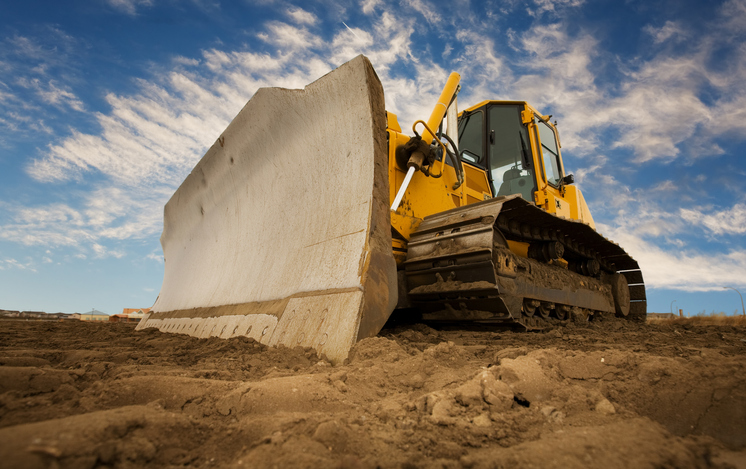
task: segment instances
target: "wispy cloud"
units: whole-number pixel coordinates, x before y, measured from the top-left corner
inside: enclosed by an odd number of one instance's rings
[[[7,270],[14,269],[25,270],[36,273],[37,271],[33,261],[28,261],[25,263],[19,261],[13,258],[7,258],[5,259],[0,259],[0,270]]]
[[[424,17],[429,24],[436,25],[441,23],[442,19],[438,12],[436,5],[430,3],[425,0],[403,0],[404,4]]]
[[[669,20],[665,22],[663,26],[659,27],[655,27],[651,25],[646,26],[643,30],[653,38],[654,43],[659,44],[671,39],[681,40],[689,36],[686,32],[677,22]]]
[[[128,15],[133,16],[137,14],[138,8],[143,7],[149,7],[153,5],[152,0],[106,0],[106,2],[113,8],[119,11]]]
[[[292,7],[287,10],[287,14],[295,23],[300,24],[314,25],[318,22],[318,18],[314,14],[307,11],[299,7]]]
[[[717,211],[702,208],[698,209],[680,209],[681,218],[694,225],[701,225],[715,235],[732,234],[746,234],[746,204],[739,203],[728,209]]]
[[[584,4],[586,0],[534,0],[534,6],[527,8],[527,11],[534,16],[538,16],[545,13],[556,13],[561,10],[569,8],[578,7]]]
[[[30,79],[22,78],[17,81],[19,86],[34,90],[41,98],[44,103],[59,106],[65,105],[74,110],[82,112],[85,111],[83,103],[71,90],[69,86],[58,86],[55,80],[50,80],[44,83],[38,78]]]
[[[260,39],[268,43],[282,48],[286,51],[295,50],[302,50],[310,47],[319,47],[322,43],[321,38],[311,33],[303,27],[298,27],[277,21],[272,21],[267,26],[267,32],[262,32],[257,35]]]
[[[373,13],[377,6],[381,5],[381,0],[362,0],[361,3],[361,7],[364,14],[369,14]]]
[[[56,27],[47,27],[34,29],[36,36],[16,34],[0,39],[0,122],[0,141],[22,140],[31,135],[36,135],[40,132],[50,134],[58,130],[67,128],[67,124],[58,123],[52,126],[55,118],[71,111],[80,112],[85,110],[85,106],[75,91],[73,85],[78,85],[76,67],[81,49],[80,41]]]

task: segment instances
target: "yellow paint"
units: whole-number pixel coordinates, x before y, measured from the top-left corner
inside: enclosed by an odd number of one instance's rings
[[[400,126],[396,115],[390,112],[387,112],[387,128],[396,132],[397,132],[401,133],[402,131]]]
[[[516,255],[526,258],[528,257],[528,253],[529,243],[521,242],[517,241],[507,240],[508,246],[511,251]]]
[[[492,194],[486,172],[468,163],[463,163],[464,175],[465,182],[463,186],[464,192],[466,196],[466,200],[464,205],[482,201],[492,197]]]
[[[394,253],[398,264],[404,260],[401,253],[406,251],[406,243],[410,236],[418,227],[424,217],[462,206],[488,199],[493,196],[486,172],[468,163],[462,163],[464,183],[454,191],[453,187],[457,180],[455,168],[438,161],[438,165],[442,170],[442,178],[427,177],[422,171],[415,173],[396,212],[391,213],[392,229],[402,238],[393,240]],[[541,142],[536,119],[543,119],[554,133],[557,143],[560,178],[566,175],[562,161],[560,138],[555,126],[547,121],[547,117],[524,101],[495,101],[487,100],[470,107],[464,111],[473,111],[491,104],[522,104],[521,120],[527,126],[532,163],[538,189],[535,193],[533,202],[538,206],[555,215],[584,222],[595,229],[595,224],[580,190],[575,185],[554,185],[550,183],[545,172],[541,148]],[[407,142],[411,137],[402,134],[396,115],[387,112],[389,144],[389,164],[390,200],[393,200],[406,174],[406,168],[398,165],[396,159],[396,149]],[[458,82],[460,78],[457,74],[451,74],[431,115],[426,124],[422,137],[427,141],[433,141],[433,130],[438,128],[446,113],[448,105],[459,88]],[[529,243],[508,241],[508,246],[516,255],[527,257]]]
[[[447,108],[451,101],[458,91],[459,87],[460,77],[459,73],[451,73],[435,106],[427,122],[427,126],[431,129],[437,129],[440,125],[443,119],[446,114]],[[423,140],[428,143],[436,136],[429,130],[422,134]]]
[[[570,218],[573,219],[578,220],[590,226],[595,230],[595,224],[588,207],[580,190],[574,185],[569,185],[565,187],[565,194],[564,198],[570,208]]]

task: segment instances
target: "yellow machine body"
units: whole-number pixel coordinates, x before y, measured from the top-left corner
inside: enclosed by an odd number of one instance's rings
[[[566,218],[580,221],[595,229],[595,224],[580,189],[570,184],[561,184],[547,175],[547,169],[553,162],[556,175],[560,180],[566,176],[561,154],[559,135],[556,126],[549,121],[549,116],[544,116],[526,102],[520,101],[503,101],[489,100],[467,108],[464,112],[477,112],[491,106],[516,106],[520,111],[520,123],[526,126],[529,140],[526,145],[530,148],[531,167],[536,168],[534,172],[534,189],[529,200],[549,213]],[[489,180],[489,169],[462,160],[464,183],[454,190],[457,179],[456,169],[450,165],[444,165],[442,177],[436,179],[419,172],[414,175],[405,193],[400,206],[391,213],[392,227],[396,235],[393,240],[394,253],[399,265],[406,257],[406,242],[425,217],[495,197],[496,192]],[[389,145],[389,190],[391,201],[399,190],[408,170],[397,163],[396,150],[412,138],[403,133],[396,115],[387,113],[387,129]],[[527,244],[510,241],[511,250],[516,254],[526,258]],[[540,125],[544,126],[544,144],[557,149],[553,155],[543,146]],[[448,93],[457,88],[449,81],[445,88]]]

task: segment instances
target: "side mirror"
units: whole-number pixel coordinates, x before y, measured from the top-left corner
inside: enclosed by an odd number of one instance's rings
[[[575,182],[573,174],[569,174],[565,176],[564,176],[561,181],[562,184],[565,185],[573,184]]]

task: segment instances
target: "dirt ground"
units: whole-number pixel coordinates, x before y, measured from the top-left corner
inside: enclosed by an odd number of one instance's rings
[[[359,342],[345,365],[334,366],[311,350],[266,347],[248,339],[198,339],[153,331],[135,332],[131,325],[111,323],[0,321],[0,467],[22,468],[165,467],[318,467],[371,468],[377,467],[516,468],[663,468],[746,467],[746,327],[681,324],[635,324],[613,318],[580,326],[572,324],[541,333],[498,331],[435,330],[423,324],[385,329],[380,336]]]

